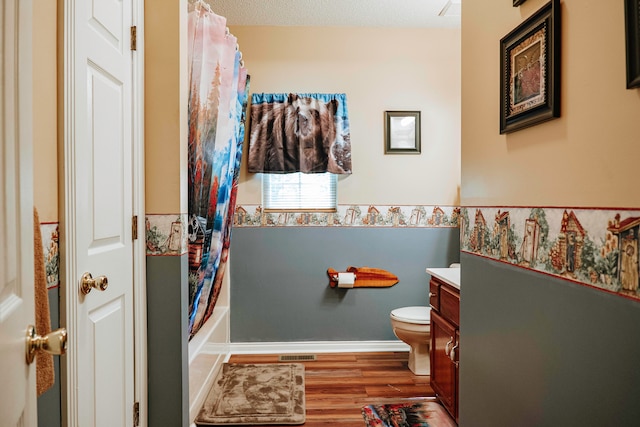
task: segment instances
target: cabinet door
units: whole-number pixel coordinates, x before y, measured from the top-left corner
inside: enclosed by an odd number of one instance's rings
[[[460,347],[459,330],[456,330],[456,348],[455,357],[451,357],[454,361],[455,369],[454,367],[455,373],[455,412],[454,417],[457,424],[459,420],[459,392],[458,388],[459,382],[459,367]]]
[[[430,377],[431,386],[438,396],[442,403],[451,415],[455,417],[456,411],[456,367],[454,363],[450,358],[450,351],[456,344],[456,330],[455,326],[432,310],[431,315],[431,379]]]

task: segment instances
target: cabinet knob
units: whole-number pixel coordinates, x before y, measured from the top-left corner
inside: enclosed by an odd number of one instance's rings
[[[435,297],[438,295],[435,293],[429,292],[429,296],[430,298]]]

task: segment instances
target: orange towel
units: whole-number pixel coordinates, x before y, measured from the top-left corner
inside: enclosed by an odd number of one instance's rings
[[[36,333],[40,335],[45,335],[51,332],[51,325],[48,294],[45,266],[43,245],[39,217],[37,211],[34,206],[34,273],[35,313]],[[40,396],[48,389],[53,386],[55,379],[53,356],[43,351],[39,351],[36,355],[36,377],[37,395]]]
[[[366,267],[355,267],[349,266],[346,271],[352,273],[354,273],[356,278],[353,287],[389,287],[394,285],[399,282],[398,277],[387,271],[382,269]],[[330,280],[330,286],[334,288],[337,284],[338,276],[337,277],[338,271],[331,268],[327,270]]]

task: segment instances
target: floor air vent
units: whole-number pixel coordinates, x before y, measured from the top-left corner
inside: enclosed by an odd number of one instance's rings
[[[279,361],[314,361],[317,359],[316,355],[312,354],[289,354],[285,355],[280,355],[279,357]]]

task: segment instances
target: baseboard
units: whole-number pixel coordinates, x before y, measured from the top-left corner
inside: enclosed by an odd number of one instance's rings
[[[409,351],[409,346],[403,342],[398,340],[391,340],[387,341],[320,341],[298,342],[261,342],[229,343],[230,354],[279,354],[302,353],[329,353],[352,352],[384,352]]]

